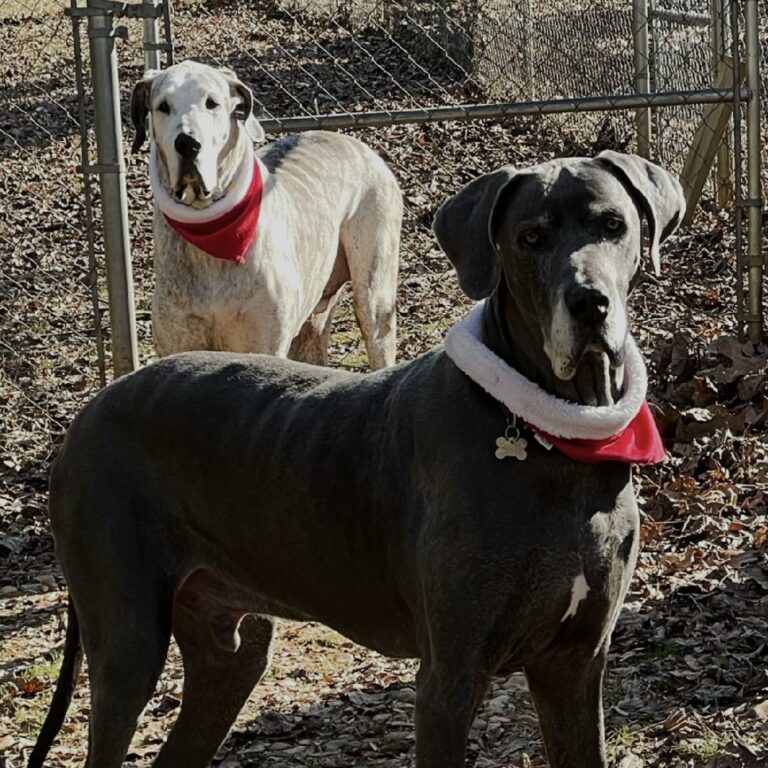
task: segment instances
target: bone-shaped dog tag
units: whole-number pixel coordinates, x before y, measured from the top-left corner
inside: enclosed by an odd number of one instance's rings
[[[521,461],[527,459],[527,440],[519,436],[512,438],[505,436],[499,436],[496,441],[496,446],[495,457],[500,460],[507,458],[513,458]]]

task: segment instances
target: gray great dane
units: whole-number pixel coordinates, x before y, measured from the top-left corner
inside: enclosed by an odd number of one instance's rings
[[[148,115],[153,119],[150,170],[154,199],[154,263],[156,284],[152,307],[153,333],[158,355],[198,349],[266,353],[324,365],[332,317],[343,284],[352,281],[354,311],[374,370],[394,363],[396,327],[395,307],[402,198],[397,182],[381,158],[361,142],[345,135],[318,131],[287,137],[261,148],[254,154],[252,140],[262,141],[265,134],[253,115],[253,95],[232,71],[186,61],[159,72],[151,72],[133,89],[131,112],[136,131],[134,152],[145,142]],[[262,187],[254,240],[242,250],[241,263],[233,263],[226,246],[218,259],[185,234],[190,229],[207,231],[207,242],[221,240],[224,227],[247,198],[254,160]],[[186,229],[170,226],[169,218]]]
[[[610,636],[631,577],[638,547],[638,519],[628,463],[580,463],[531,439],[525,461],[498,461],[492,448],[506,421],[499,404],[460,370],[442,346],[409,363],[365,376],[265,356],[202,352],[171,356],[118,380],[97,396],[76,418],[54,465],[50,489],[50,516],[59,558],[70,590],[69,620],[61,676],[29,766],[39,768],[65,716],[83,649],[89,662],[91,698],[88,768],[119,768],[164,663],[171,633],[182,651],[185,680],[181,712],[154,764],[158,768],[204,768],[213,757],[247,698],[269,665],[275,618],[319,621],[383,655],[419,658],[416,707],[416,767],[463,768],[467,733],[492,676],[523,669],[528,679],[551,768],[602,768],[605,764],[601,685]],[[474,299],[488,297],[481,309],[482,343],[546,392],[601,413],[623,400],[619,385],[627,331],[625,301],[641,259],[643,217],[648,221],[652,250],[675,229],[685,207],[679,185],[666,171],[637,157],[606,152],[593,159],[556,160],[518,171],[508,166],[471,182],[437,212],[434,227],[438,240],[457,270],[462,288]]]

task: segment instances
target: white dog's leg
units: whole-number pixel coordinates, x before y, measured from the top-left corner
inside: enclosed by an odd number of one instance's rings
[[[353,292],[353,303],[356,317],[366,346],[371,370],[376,370],[394,365],[396,356],[396,316],[394,296],[375,293],[366,287],[361,287]]]
[[[399,190],[394,183],[394,188],[384,186],[373,189],[361,204],[353,216],[342,225],[340,239],[347,258],[352,285],[354,310],[367,349],[371,370],[377,370],[394,364],[396,353],[396,291],[402,203]]]
[[[329,301],[327,307],[321,312],[312,314],[303,325],[298,335],[293,339],[288,356],[289,358],[317,365],[328,366],[328,347],[333,317],[341,291],[340,289]]]

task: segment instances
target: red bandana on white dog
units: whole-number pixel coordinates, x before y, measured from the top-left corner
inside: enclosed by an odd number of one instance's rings
[[[254,160],[253,165],[245,164],[240,170],[233,186],[229,193],[205,209],[194,209],[174,201],[159,181],[156,164],[156,149],[153,145],[150,161],[150,179],[156,202],[169,226],[184,239],[211,256],[241,265],[245,262],[246,255],[256,237],[262,197],[262,179],[258,162]]]
[[[523,420],[541,439],[575,460],[590,463],[613,461],[629,463],[659,463],[665,458],[665,451],[655,422],[645,399],[647,387],[647,374],[641,355],[633,339],[627,337],[624,372],[624,391],[620,400],[611,406],[588,406],[571,403],[549,394],[505,363],[480,341],[484,305],[480,302],[466,318],[451,327],[445,342],[446,353],[461,370],[516,416]],[[497,444],[502,452],[498,458],[509,456],[522,460],[526,459],[525,444],[519,437],[511,440],[504,436]]]

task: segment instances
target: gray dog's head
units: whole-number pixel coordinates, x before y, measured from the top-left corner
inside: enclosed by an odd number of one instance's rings
[[[508,166],[474,180],[438,210],[434,223],[437,239],[455,267],[464,293],[477,300],[489,296],[496,290],[508,290],[523,315],[541,330],[545,352],[558,379],[572,379],[586,351],[606,353],[613,366],[620,364],[627,330],[626,298],[638,270],[643,249],[641,220],[647,219],[652,261],[658,272],[658,245],[677,228],[686,207],[679,182],[663,169],[639,157],[607,151],[593,159],[581,158],[555,160],[519,171]]]
[[[196,207],[205,207],[221,194],[222,176],[227,172],[226,160],[228,151],[236,145],[238,136],[238,121],[243,121],[250,137],[255,141],[262,141],[265,133],[253,116],[253,97],[249,88],[229,69],[218,69],[192,61],[186,61],[158,72],[149,72],[134,88],[131,103],[131,117],[136,130],[133,152],[141,147],[147,136],[147,118],[151,115],[153,140],[157,145],[161,176],[169,191],[179,202]]]

